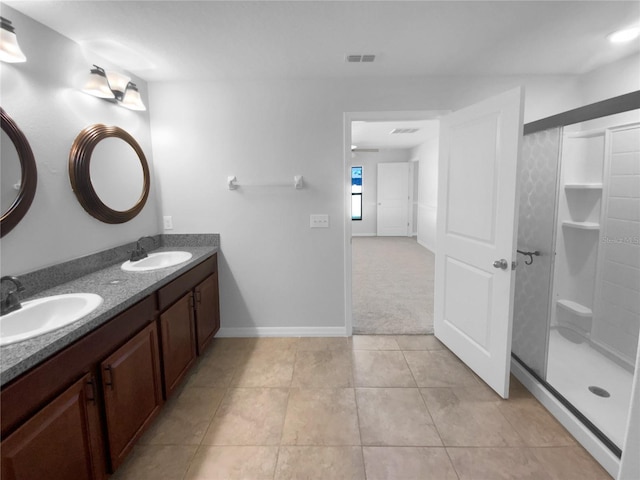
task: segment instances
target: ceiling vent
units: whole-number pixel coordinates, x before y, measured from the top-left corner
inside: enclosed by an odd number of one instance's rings
[[[346,58],[346,62],[349,63],[371,63],[375,61],[375,55],[371,54],[355,54],[353,55],[347,55]]]
[[[415,133],[421,129],[418,128],[396,128],[391,131],[390,134],[408,134]]]

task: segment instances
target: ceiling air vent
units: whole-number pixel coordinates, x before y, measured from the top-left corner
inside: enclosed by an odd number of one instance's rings
[[[371,63],[375,61],[375,55],[371,54],[354,54],[352,55],[347,55],[346,58],[346,62],[349,63]]]
[[[421,129],[418,128],[396,128],[391,131],[390,134],[408,134],[415,133]]]

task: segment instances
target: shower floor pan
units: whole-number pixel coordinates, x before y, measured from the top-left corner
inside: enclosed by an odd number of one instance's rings
[[[562,336],[556,329],[550,331],[547,373],[547,382],[552,386],[579,410],[615,444],[622,449],[630,403],[632,380],[633,374],[626,370],[591,347],[588,342],[575,343]],[[590,391],[588,387],[599,387],[609,393],[609,397],[598,396]]]

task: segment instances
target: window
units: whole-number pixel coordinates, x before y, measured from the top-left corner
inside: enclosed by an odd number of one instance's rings
[[[351,166],[351,175],[352,211],[352,220],[362,220],[362,166]]]

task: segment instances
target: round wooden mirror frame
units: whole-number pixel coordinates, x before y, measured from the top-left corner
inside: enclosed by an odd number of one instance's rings
[[[29,144],[25,136],[8,114],[0,106],[0,112],[1,128],[9,137],[12,141],[17,151],[21,166],[21,177],[20,188],[16,197],[12,205],[0,218],[0,237],[4,236],[15,227],[24,216],[31,205],[35,195],[37,184],[37,169],[33,153]]]
[[[124,223],[135,217],[143,208],[148,198],[150,186],[150,175],[147,160],[141,148],[134,138],[127,132],[119,127],[96,124],[83,129],[73,142],[69,159],[69,172],[72,188],[83,208],[91,215],[101,221],[112,224]],[[93,151],[97,144],[102,140],[111,137],[120,138],[129,144],[135,151],[140,161],[143,172],[143,192],[135,205],[128,210],[124,211],[115,210],[107,206],[100,198],[96,192],[90,178],[90,164]]]

